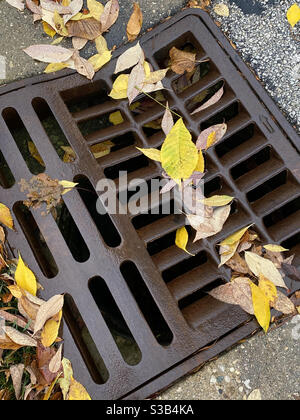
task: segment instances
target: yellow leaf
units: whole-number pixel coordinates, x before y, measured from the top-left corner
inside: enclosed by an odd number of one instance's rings
[[[95,0],[87,0],[87,6],[89,10],[91,15],[97,20],[100,21],[100,17],[102,14],[104,10],[104,6],[99,2]]]
[[[264,276],[261,274],[259,277],[259,287],[266,297],[268,301],[269,304],[276,301],[278,295],[276,287],[273,283]]]
[[[54,380],[48,389],[43,399],[45,401],[49,400],[50,397],[54,387],[56,384],[59,378],[62,375],[61,371]]]
[[[199,157],[197,148],[193,142],[191,134],[187,129],[181,117],[171,129],[162,146],[161,152],[162,166],[168,175],[173,179],[188,179],[192,174],[198,162]]]
[[[111,51],[105,51],[101,54],[97,54],[89,58],[88,60],[92,65],[94,69],[95,72],[99,71],[101,68],[111,60],[112,55]]]
[[[62,362],[63,370],[64,377],[59,379],[59,381],[58,382],[63,394],[64,400],[66,400],[69,391],[71,380],[73,375],[73,371],[71,363],[68,359],[64,358],[63,358]]]
[[[213,145],[216,141],[216,132],[214,131],[210,133],[207,138],[206,149],[206,150]]]
[[[289,250],[281,246],[273,244],[267,244],[269,245],[264,245],[264,248],[270,251],[271,252],[282,252],[287,251]]]
[[[45,167],[45,165],[42,158],[41,157],[35,145],[32,141],[29,141],[28,143],[28,147],[29,151],[33,158],[37,160],[40,164],[40,165]]]
[[[107,42],[103,36],[101,35],[95,39],[96,48],[99,54],[101,54],[105,52],[105,51],[109,51],[108,49]]]
[[[15,228],[14,227],[13,219],[10,211],[8,207],[1,203],[0,204],[0,223],[4,224],[6,226],[11,229]]]
[[[215,13],[219,15],[219,16],[228,17],[230,13],[227,5],[223,3],[218,3],[220,4],[215,5],[214,9],[213,9]]]
[[[17,268],[15,274],[15,280],[18,286],[22,289],[23,289],[27,291],[34,296],[36,296],[37,290],[37,282],[34,273],[27,267],[22,259],[21,255],[19,253],[19,258]]]
[[[71,0],[62,0],[61,5],[65,7],[68,7],[70,4]]]
[[[62,37],[59,37],[54,40],[51,44],[52,45],[56,45],[60,43],[62,43],[60,42],[64,39],[63,35]]]
[[[248,225],[248,226],[237,231],[236,232],[229,236],[220,243],[221,246],[232,245],[239,241],[243,236],[246,232],[252,225]]]
[[[68,397],[68,400],[91,400],[91,398],[84,387],[72,377],[71,380]]]
[[[198,162],[196,167],[195,167],[194,171],[203,173],[205,169],[205,162],[204,157],[202,151],[203,150],[199,150],[198,155]]]
[[[151,159],[156,161],[161,162],[161,152],[158,150],[153,148],[145,149],[137,147],[137,149],[143,153],[146,156]]]
[[[263,275],[271,281],[278,287],[282,287],[288,289],[283,279],[281,274],[272,261],[268,259],[264,258],[260,256],[255,253],[249,251],[245,251],[245,259],[248,266],[254,275],[258,277],[261,273]]]
[[[61,321],[62,315],[62,311],[60,311],[57,315],[47,321],[43,328],[41,335],[41,341],[44,347],[49,347],[53,345],[56,340],[57,339]]]
[[[120,124],[124,122],[124,121],[123,117],[120,111],[118,111],[111,113],[109,116],[109,121],[115,126]]]
[[[109,154],[111,149],[114,145],[115,144],[110,141],[106,141],[99,144],[97,144],[91,147],[91,150],[93,154],[96,159],[100,158]]]
[[[186,247],[188,242],[188,233],[185,227],[181,227],[183,228],[179,228],[176,232],[176,237],[175,242],[176,246],[183,250],[187,253],[193,256],[195,256],[194,255],[187,251]]]
[[[125,74],[121,74],[115,81],[113,85],[113,88],[109,95],[111,97],[114,99],[122,99],[127,98],[127,93],[128,85],[129,75]]]
[[[150,65],[146,60],[143,65],[144,67],[145,72],[145,76],[147,77],[151,74],[151,70]]]
[[[287,13],[287,17],[288,21],[293,28],[299,21],[300,19],[300,7],[295,3],[288,9]]]
[[[62,180],[63,181],[59,181],[59,184],[64,187],[62,188],[68,189],[72,189],[78,185],[78,183],[75,183],[70,181]]]
[[[76,159],[76,155],[73,149],[69,146],[61,146],[61,148],[65,153],[63,159],[64,162],[66,163],[70,163],[75,161]]]
[[[15,285],[10,285],[12,286],[8,286],[8,288],[10,292],[15,298],[20,299],[22,296],[23,295],[22,290],[19,286]]]
[[[56,32],[48,23],[43,21],[42,23],[43,27],[45,33],[52,38],[55,36]]]
[[[235,198],[230,196],[224,195],[216,195],[209,198],[204,198],[206,199],[201,200],[205,205],[213,207],[219,207],[224,206],[230,203],[230,202]]]
[[[91,14],[91,13],[86,14],[86,15],[80,12],[74,16],[69,20],[74,21],[78,21],[88,19],[94,17]]]
[[[58,71],[68,67],[69,66],[65,63],[50,63],[46,68],[44,71],[44,73],[50,73]]]
[[[65,26],[64,21],[65,20],[61,17],[57,11],[55,11],[53,17],[53,19],[57,33],[63,36],[68,36],[68,31]]]
[[[267,298],[261,289],[253,283],[250,284],[250,285],[252,293],[252,299],[254,311],[254,313],[259,324],[264,330],[267,333],[270,324],[271,318],[271,313],[268,299]]]

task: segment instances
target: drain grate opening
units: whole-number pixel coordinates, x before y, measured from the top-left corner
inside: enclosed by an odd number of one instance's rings
[[[121,238],[117,230],[110,217],[107,213],[103,214],[104,212],[104,208],[100,200],[98,202],[98,195],[92,185],[88,178],[82,175],[79,175],[74,178],[74,182],[78,183],[77,190],[89,213],[102,237],[106,244],[110,247],[118,247],[121,243]],[[99,207],[101,207],[101,215],[98,211]]]
[[[276,210],[263,218],[264,225],[268,228],[274,225],[275,225],[283,220],[289,218],[287,217],[297,212],[300,208],[300,198],[299,196],[282,207]]]
[[[208,293],[215,288],[220,286],[226,283],[226,281],[220,278],[216,280],[207,285],[203,288],[200,289],[192,294],[185,297],[178,302],[179,309],[182,310],[197,302],[198,302],[202,299],[208,296]]]
[[[25,126],[19,115],[15,109],[11,108],[7,108],[2,111],[2,116],[13,138],[29,169],[32,174],[37,175],[45,171],[45,164],[38,151]]]
[[[247,193],[247,198],[250,203],[254,202],[265,196],[267,194],[275,190],[281,186],[287,184],[288,172],[289,171],[285,170],[280,173],[274,177],[268,180],[256,188]]]
[[[135,133],[129,132],[119,136],[110,140],[102,142],[95,144],[90,148],[96,159],[102,164],[104,160],[102,159],[104,156],[111,155],[107,158],[110,163],[113,159],[111,154],[118,151],[129,147],[135,145],[139,143],[139,141]]]
[[[114,166],[110,167],[104,169],[104,173],[106,177],[113,180],[118,178],[119,176],[119,172],[122,171],[127,171],[128,174],[142,168],[147,167],[150,165],[149,159],[145,156],[141,155],[139,156],[120,163]]]
[[[215,177],[209,181],[206,181],[204,184],[204,194],[206,198],[214,193],[218,193],[217,192],[222,190],[223,186],[223,180],[221,176],[216,176],[218,177]]]
[[[181,215],[174,215],[175,204],[173,199],[166,204],[167,203],[161,203],[160,206],[155,209],[153,209],[153,212],[148,214],[141,214],[136,216],[132,219],[132,223],[135,228],[137,230],[156,222],[157,221],[163,219],[172,215],[171,217],[176,218],[181,218]]]
[[[232,178],[235,180],[239,178],[263,164],[268,161],[273,157],[274,157],[273,150],[271,146],[268,146],[259,152],[253,155],[249,158],[245,160],[241,163],[232,168],[231,171]]]
[[[64,294],[64,319],[83,358],[89,372],[93,380],[97,384],[104,384],[109,378],[109,373],[102,358],[99,353],[97,348],[90,334],[82,317],[79,312],[74,300],[69,294]]]
[[[300,232],[297,233],[286,240],[281,243],[281,244],[284,248],[289,249],[291,255],[295,254],[294,260],[293,261],[293,265],[299,266],[300,262]]]
[[[89,289],[109,329],[120,352],[125,362],[130,365],[136,365],[141,361],[142,355],[140,350],[123,316],[110,291],[105,281],[101,277],[97,276],[89,280]]]
[[[102,114],[98,116],[91,118],[86,117],[84,121],[78,123],[78,127],[84,137],[88,136],[92,133],[98,132],[106,128],[115,126],[123,124],[125,120],[124,114],[120,111],[115,111],[114,113],[110,112]],[[115,116],[118,115],[118,117]]]
[[[48,104],[43,98],[33,98],[32,105],[48,137],[60,159],[63,161],[66,153],[64,149],[65,147],[69,147],[72,151],[74,155],[74,152],[62,129],[53,113]],[[70,162],[76,159],[69,157],[68,160]]]
[[[47,245],[46,241],[39,228],[30,210],[21,202],[17,202],[13,207],[13,211],[23,231],[30,246],[41,269],[44,275],[48,278],[54,278],[58,273],[58,268],[51,252]]]
[[[1,151],[0,152],[0,184],[3,188],[7,189],[12,187],[15,183],[15,179],[3,155]]]
[[[214,147],[218,157],[221,158],[228,153],[229,153],[236,148],[249,140],[254,136],[257,131],[257,126],[256,128],[255,124],[250,124],[248,126],[222,141]]]
[[[145,283],[136,265],[131,261],[125,261],[120,268],[121,272],[125,280],[143,315],[158,343],[164,346],[170,345],[173,339],[173,335],[165,320],[162,315],[160,310]]]
[[[176,234],[176,230],[172,232],[147,244],[147,249],[150,255],[151,256],[152,256],[159,253],[163,251],[167,248],[174,246]]]
[[[235,117],[241,112],[241,104],[237,101],[227,107],[223,110],[215,115],[204,122],[203,122],[200,127],[202,131],[216,124],[220,124],[224,122],[228,122]]]
[[[53,217],[56,222],[59,229],[74,259],[78,262],[82,263],[87,261],[90,257],[90,253],[86,244],[72,216],[65,203],[64,202],[58,206],[51,212]]]
[[[176,78],[172,83],[172,87],[175,93],[179,95],[186,91],[189,87],[197,88],[197,86],[202,84],[203,79],[211,72],[213,71],[216,75],[219,74],[216,70],[211,61],[207,61],[197,65],[192,75],[190,74],[185,74]],[[197,102],[198,103],[205,98],[202,97],[207,92],[202,92],[196,96],[192,101],[193,103]]]

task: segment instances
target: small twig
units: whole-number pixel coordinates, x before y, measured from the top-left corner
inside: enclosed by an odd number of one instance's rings
[[[168,110],[175,115],[180,118],[182,118],[182,116],[178,114],[174,111],[168,107],[161,103],[161,102],[154,98],[149,94],[140,89],[136,86],[134,87],[146,96],[153,100],[154,101],[167,110]]]

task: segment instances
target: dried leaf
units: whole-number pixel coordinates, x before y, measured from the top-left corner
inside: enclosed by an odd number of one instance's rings
[[[96,0],[87,0],[87,6],[91,14],[96,20],[100,21],[100,18],[104,10],[104,6],[99,2]]]
[[[291,300],[281,292],[279,291],[277,291],[277,295],[278,294],[276,301],[272,303],[272,307],[278,311],[283,313],[283,314],[287,315],[291,314],[295,312],[295,307]]]
[[[57,2],[50,0],[40,0],[40,5],[42,9],[50,11],[54,13],[55,12],[59,13],[60,14],[68,14],[72,13],[72,9],[69,7],[64,6]]]
[[[44,62],[51,63],[61,63],[69,60],[73,54],[73,51],[67,49],[60,46],[46,45],[34,45],[24,49],[24,52],[34,59]]]
[[[292,27],[293,28],[300,20],[300,7],[295,3],[288,9],[287,14],[287,18],[289,23]]]
[[[21,255],[19,253],[19,258],[17,268],[15,274],[15,280],[18,286],[22,289],[26,290],[30,293],[35,296],[37,292],[37,282],[34,273],[27,267],[22,259]]]
[[[169,105],[167,101],[166,108],[162,121],[161,126],[164,133],[167,136],[170,132],[174,125],[174,121],[173,116],[169,108]]]
[[[92,64],[87,60],[80,56],[78,51],[74,51],[72,58],[74,61],[76,71],[80,74],[86,77],[90,80],[92,80],[95,74],[94,68]]]
[[[18,299],[20,299],[22,296],[22,290],[19,286],[15,285],[10,285],[12,286],[8,286],[8,290],[9,289],[11,294]]]
[[[144,54],[139,42],[135,45],[135,46],[126,50],[118,59],[116,64],[116,68],[114,74],[116,74],[123,71],[128,69],[134,66],[140,62],[144,60]]]
[[[91,400],[91,398],[84,387],[78,382],[72,378],[71,379],[70,387],[69,389],[68,400]]]
[[[41,330],[47,321],[54,316],[60,312],[62,308],[64,303],[64,299],[63,295],[55,295],[50,299],[42,305],[40,307],[38,311],[35,324],[34,333],[35,334],[40,330]]]
[[[159,150],[152,148],[145,149],[137,147],[136,148],[140,151],[146,156],[151,159],[156,161],[161,162],[161,154],[160,150]]]
[[[247,231],[252,225],[248,225],[248,226],[237,231],[226,238],[220,243],[221,246],[230,245],[232,245],[241,240],[241,239]]]
[[[259,324],[264,330],[267,333],[270,324],[271,318],[271,313],[270,309],[269,302],[262,290],[257,286],[253,283],[251,282],[250,286],[251,286],[253,306],[255,316]]]
[[[256,389],[252,391],[249,395],[247,399],[249,401],[255,401],[262,400],[262,398],[261,393],[259,389]]]
[[[153,72],[152,72],[147,76],[146,77],[144,82],[147,84],[155,84],[159,82],[164,79],[166,75],[169,70],[169,68],[161,70],[160,70]]]
[[[291,264],[283,263],[281,269],[282,267],[283,272],[291,279],[296,281],[300,281],[300,272],[296,267],[289,265]]]
[[[196,147],[192,140],[192,137],[190,133],[187,129],[181,117],[172,128],[165,140],[162,146],[161,151],[162,166],[168,175],[174,180],[183,179],[188,179],[192,174],[198,162],[198,152]]]
[[[73,0],[69,5],[70,10],[71,8],[72,13],[64,15],[64,22],[66,25],[66,23],[80,12],[83,6],[83,0]]]
[[[36,5],[33,0],[26,0],[26,7],[33,13],[38,15],[42,15],[42,10],[40,6]]]
[[[69,21],[66,25],[67,31],[68,29],[69,36],[73,36],[89,40],[95,40],[102,32],[101,27],[101,23],[95,19],[93,18],[88,18],[90,19],[86,19],[78,21]]]
[[[62,311],[60,311],[60,312],[46,322],[42,331],[41,336],[41,341],[44,347],[49,347],[53,345],[56,340],[58,336],[61,321],[62,315]]]
[[[133,5],[134,9],[132,14],[127,25],[127,36],[129,41],[131,42],[135,40],[139,34],[141,30],[143,22],[143,16],[142,12],[138,3],[134,3]]]
[[[68,31],[65,26],[63,18],[60,15],[56,10],[54,13],[53,19],[57,33],[61,35],[62,36],[68,36]]]
[[[183,250],[190,255],[194,256],[194,255],[187,251],[186,247],[188,242],[188,233],[185,227],[180,227],[182,228],[177,229],[176,233],[175,244],[178,247]]]
[[[4,336],[1,331],[0,338],[0,349],[3,350],[17,350],[21,348],[22,346],[12,341],[6,334]]]
[[[120,111],[118,111],[111,113],[109,116],[109,121],[115,126],[120,124],[124,122],[124,121],[123,117]]]
[[[227,124],[223,123],[224,124],[219,124],[212,126],[201,132],[197,140],[196,145],[198,149],[204,149],[204,150],[216,143],[220,141],[226,133],[227,129]],[[213,136],[213,141],[208,142],[209,138],[209,137],[212,133],[216,133]]]
[[[251,286],[252,282],[246,277],[239,277],[234,279],[233,284],[233,296],[235,301],[243,310],[251,315],[254,315],[254,309],[252,299]]]
[[[49,368],[50,372],[55,373],[56,373],[60,370],[62,363],[62,345],[61,345],[56,353],[50,361],[49,366]]]
[[[63,358],[62,362],[63,368],[63,378],[60,378],[58,382],[62,391],[64,399],[65,400],[67,400],[67,397],[69,390],[71,382],[71,378],[73,377],[73,371],[71,363],[68,359],[64,358]]]
[[[103,53],[94,55],[88,59],[88,62],[92,65],[95,72],[99,71],[101,68],[111,60],[112,55],[111,51],[104,51]]]
[[[109,154],[111,149],[114,145],[115,144],[110,141],[106,141],[98,144],[91,147],[91,150],[95,158],[98,159]]]
[[[28,149],[33,158],[37,160],[38,161],[40,165],[45,167],[45,164],[38,151],[35,145],[32,141],[28,141]]]
[[[244,259],[237,253],[236,253],[227,261],[225,261],[226,265],[231,268],[232,271],[243,274],[250,274],[249,268],[248,267]],[[223,257],[226,258],[226,256],[222,255],[221,258],[221,262]]]
[[[95,40],[96,48],[98,52],[100,55],[104,53],[105,52],[109,51],[108,48],[106,39],[101,35],[99,35]]]
[[[145,78],[145,72],[144,68],[143,63],[139,62],[132,70],[129,76],[128,82],[127,95],[129,102],[130,105],[136,97],[140,94],[143,87],[144,82]]]
[[[204,198],[206,199],[201,200],[205,205],[213,207],[218,207],[226,205],[230,203],[231,203],[234,198],[234,197],[229,196],[225,195],[216,195],[209,198]]]
[[[270,305],[276,301],[278,295],[277,292],[276,286],[269,280],[261,274],[259,277],[259,287],[265,295]]]
[[[230,14],[228,6],[222,3],[218,3],[220,4],[215,5],[213,11],[220,16],[227,17],[229,17],[229,13]]]
[[[21,11],[23,11],[25,7],[24,2],[21,0],[6,0],[7,3]]]
[[[15,393],[16,399],[19,400],[21,392],[22,383],[22,379],[24,371],[24,364],[20,364],[16,365],[10,366],[10,369],[9,369],[13,384]]]
[[[42,23],[44,32],[49,36],[52,38],[56,35],[56,30],[46,22],[44,20]]]
[[[217,91],[209,100],[199,107],[192,112],[191,115],[193,115],[208,108],[209,107],[217,103],[222,97],[224,93],[224,87],[223,87]]]
[[[261,274],[269,280],[273,282],[277,287],[287,288],[279,271],[275,266],[273,262],[254,253],[246,250],[245,255],[246,262],[250,269],[257,278]]]
[[[35,339],[34,339],[28,335],[20,332],[14,328],[13,327],[5,326],[5,332],[8,337],[15,343],[21,346],[30,347],[36,347],[37,343]]]
[[[194,170],[196,172],[200,172],[204,173],[205,169],[205,160],[203,154],[201,150],[199,150],[198,153],[198,161],[196,166]]]
[[[273,244],[267,244],[269,245],[264,245],[264,248],[271,252],[282,252],[287,251],[289,250],[281,246]]]
[[[125,74],[121,74],[115,81],[113,85],[112,91],[110,92],[109,96],[113,98],[114,99],[122,99],[127,98],[127,93],[128,85],[129,75]]]
[[[70,163],[75,161],[76,159],[76,155],[73,149],[69,146],[61,146],[61,148],[65,153],[63,159],[64,162],[66,163]]]
[[[230,210],[231,206],[230,205],[221,207],[215,209],[212,216],[204,217],[204,221],[202,216],[198,216],[188,215],[188,219],[193,228],[197,231],[195,237],[194,242],[214,235],[220,232],[224,225],[230,214]]]
[[[13,219],[10,211],[8,207],[1,203],[0,204],[0,223],[6,226],[10,229],[13,229],[14,227]]]
[[[196,54],[180,50],[175,47],[173,47],[169,52],[171,60],[171,70],[178,74],[183,74],[186,72],[191,72],[194,70],[195,66],[196,58]]]
[[[52,45],[57,45],[61,43],[61,41],[65,38],[63,37],[59,37],[55,39],[51,44]]]
[[[220,261],[219,267],[223,266],[223,265],[228,263],[236,253],[239,242],[237,242],[231,245],[222,246],[220,247],[221,263]],[[248,269],[247,272],[249,271]]]
[[[100,18],[100,20],[102,28],[102,32],[105,32],[109,30],[111,26],[115,23],[118,18],[119,14],[119,5],[118,0],[109,0],[106,4],[104,8],[104,10]]]

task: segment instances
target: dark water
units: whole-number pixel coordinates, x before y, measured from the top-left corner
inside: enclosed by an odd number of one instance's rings
[[[246,14],[254,14],[259,15],[263,13],[266,9],[267,8],[277,3],[279,1],[277,0],[269,0],[267,4],[268,5],[262,5],[260,1],[258,0],[230,0],[231,3],[235,4]]]

